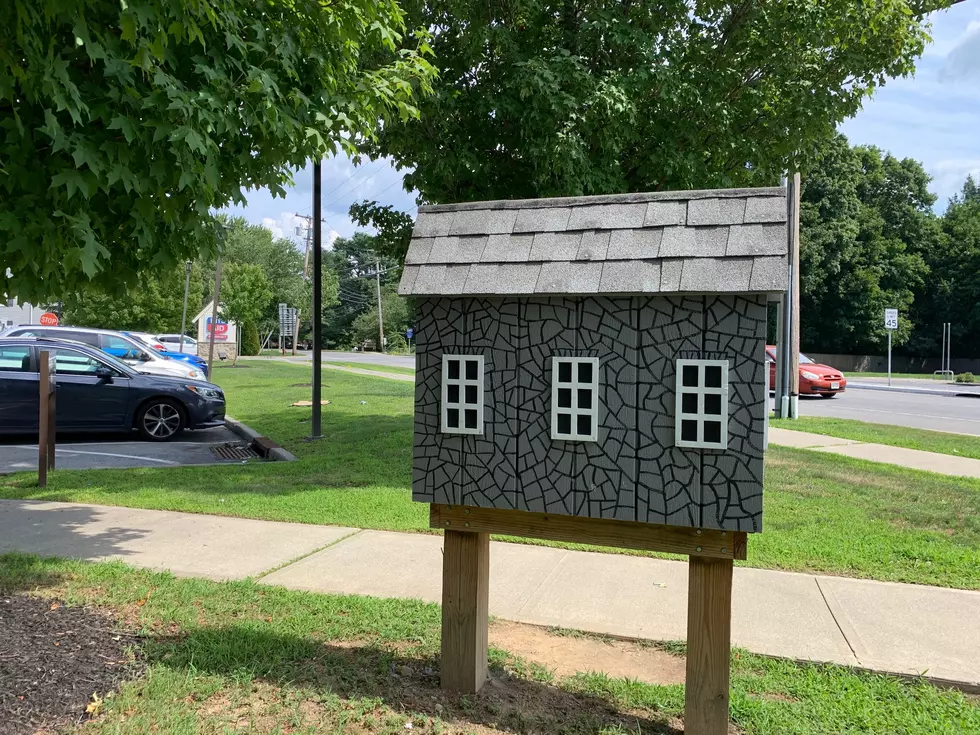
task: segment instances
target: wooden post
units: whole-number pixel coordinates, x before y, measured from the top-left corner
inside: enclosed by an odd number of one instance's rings
[[[691,556],[689,562],[689,582],[687,655],[685,697],[685,734],[690,735],[727,735],[729,722],[729,702],[731,611],[733,564],[731,560]]]
[[[489,533],[445,530],[443,569],[441,680],[442,688],[463,693],[476,693],[483,687],[488,675]]]
[[[46,350],[41,350],[39,354],[40,361],[39,380],[39,385],[38,464],[38,484],[41,488],[46,487],[48,469],[55,470],[56,403],[54,353]]]

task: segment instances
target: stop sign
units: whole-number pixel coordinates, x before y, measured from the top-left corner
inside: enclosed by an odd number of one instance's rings
[[[47,312],[42,314],[39,320],[40,325],[45,326],[58,326],[58,317],[55,313]]]

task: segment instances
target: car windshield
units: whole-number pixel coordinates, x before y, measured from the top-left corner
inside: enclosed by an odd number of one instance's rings
[[[802,364],[818,364],[806,355],[800,352],[799,357],[799,363]],[[767,350],[767,357],[771,360],[775,360],[776,356],[776,350],[774,349],[770,351]]]

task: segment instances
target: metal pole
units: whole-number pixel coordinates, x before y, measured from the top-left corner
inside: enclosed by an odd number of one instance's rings
[[[380,284],[380,264],[376,259],[376,289],[378,309],[379,344],[379,352],[385,352],[382,307]]]
[[[321,428],[321,366],[322,336],[321,332],[322,308],[322,265],[321,186],[321,162],[319,158],[314,164],[313,207],[313,289],[312,306],[313,346],[312,367],[313,371],[312,384],[312,438],[316,439],[322,437]]]
[[[940,375],[944,375],[945,371],[946,339],[946,323],[942,323],[941,357]]]
[[[946,342],[947,356],[946,363],[947,371],[951,377],[953,373],[951,366],[951,323],[947,323],[948,329],[948,336]]]
[[[179,345],[179,352],[183,354],[184,342],[184,338],[186,327],[186,319],[188,302],[189,286],[189,280],[192,268],[192,261],[187,261],[185,265],[185,285],[183,303],[182,316]]]
[[[887,330],[888,334],[888,385],[891,386],[892,360],[892,329]]]
[[[209,336],[208,363],[208,379],[213,382],[213,363],[214,345],[218,314],[218,309],[220,297],[220,288],[222,264],[222,257],[219,251],[217,259],[215,275],[215,284],[213,305],[211,321],[211,328]]]
[[[799,383],[800,321],[800,218],[801,174],[795,171],[789,179],[790,186],[789,195],[790,218],[788,223],[789,239],[790,284],[788,321],[790,325],[789,340],[789,354],[788,385],[790,418],[798,419]]]

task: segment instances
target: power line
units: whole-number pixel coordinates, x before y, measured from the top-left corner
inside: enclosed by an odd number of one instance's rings
[[[324,205],[325,208],[329,208],[331,205],[344,198],[361,186],[383,168],[388,163],[382,160],[379,166],[375,169],[364,179],[353,188],[336,199]],[[347,184],[356,175],[364,171],[366,167],[362,167],[355,170],[355,172],[345,181],[337,187],[329,192],[324,197],[324,201],[332,194]]]

